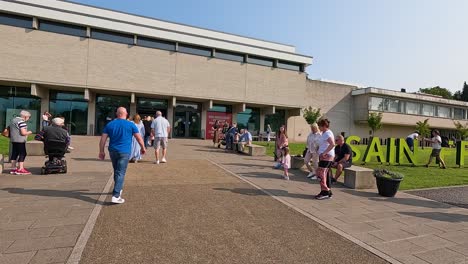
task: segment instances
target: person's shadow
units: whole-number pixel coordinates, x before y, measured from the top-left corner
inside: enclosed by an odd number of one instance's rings
[[[16,188],[4,188],[0,190],[6,191],[13,194],[30,195],[36,196],[53,197],[73,198],[94,204],[99,203],[97,204],[104,205],[109,205],[113,204],[109,202],[101,202],[97,199],[88,197],[94,195],[100,195],[103,193],[94,193],[84,192],[90,190],[68,190],[64,191],[60,190],[33,189]]]

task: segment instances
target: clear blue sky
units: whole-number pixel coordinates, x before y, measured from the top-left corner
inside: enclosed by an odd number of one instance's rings
[[[196,0],[163,1],[157,0],[73,0],[77,2],[97,6],[220,31],[289,44],[296,46],[297,52],[314,57],[314,62],[307,70],[311,79],[324,79],[382,88],[398,90],[405,87],[409,91],[416,91],[420,88],[438,86],[447,88],[453,92],[461,89],[464,81],[468,81],[468,1],[464,0],[312,0]]]

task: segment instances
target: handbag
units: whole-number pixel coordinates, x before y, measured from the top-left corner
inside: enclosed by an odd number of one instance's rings
[[[9,139],[10,135],[10,128],[8,127],[6,128],[2,131],[2,136],[8,137]]]

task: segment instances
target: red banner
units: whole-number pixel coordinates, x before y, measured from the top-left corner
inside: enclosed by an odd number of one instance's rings
[[[232,121],[232,113],[212,112],[207,111],[206,130],[206,139],[213,139],[214,135],[214,131],[213,127],[216,120],[218,120],[218,123],[221,128],[227,121],[230,125]]]

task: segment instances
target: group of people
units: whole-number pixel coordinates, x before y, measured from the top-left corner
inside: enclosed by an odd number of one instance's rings
[[[213,137],[213,142],[214,146],[220,148],[223,143],[225,144],[225,150],[233,150],[241,152],[243,151],[246,145],[249,146],[251,145],[253,140],[252,135],[247,128],[245,128],[238,130],[237,123],[233,123],[230,126],[228,122],[225,122],[223,125],[219,120],[215,120],[213,127],[214,132]]]
[[[18,116],[12,119],[7,129],[9,130],[9,137],[11,145],[10,162],[11,160],[10,174],[17,175],[28,175],[32,173],[24,167],[24,165],[27,154],[26,147],[27,137],[34,133],[28,129],[27,123],[31,117],[31,113],[25,110],[21,110]],[[43,129],[35,136],[35,140],[44,141],[50,139],[59,139],[65,141],[67,148],[71,149],[70,145],[70,136],[65,126],[65,119],[61,117],[50,118],[53,116],[46,111],[43,115],[41,124]]]
[[[307,138],[306,150],[304,152],[304,161],[310,172],[307,177],[311,179],[316,179],[320,180],[321,192],[314,197],[320,200],[332,198],[331,183],[336,182],[344,169],[351,166],[352,162],[352,151],[350,146],[344,142],[344,138],[341,134],[335,138],[334,134],[330,129],[330,121],[327,119],[322,119],[311,125],[311,131]],[[281,126],[276,136],[275,160],[278,162],[274,165],[277,168],[283,167],[284,174],[283,176],[285,180],[289,180],[289,173],[288,171],[291,166],[291,157],[289,153],[288,142],[288,138],[285,126]],[[331,168],[336,168],[336,172],[335,176],[331,175]]]
[[[416,139],[420,139],[424,142],[430,142],[432,146],[432,150],[428,161],[425,166],[425,167],[429,167],[429,166],[432,162],[433,158],[435,158],[439,164],[440,168],[445,169],[446,169],[446,165],[442,158],[441,158],[440,154],[442,147],[442,139],[438,130],[432,130],[431,134],[433,138],[428,138],[422,137],[418,131],[415,131],[406,137],[406,141],[411,151],[414,152],[414,142]]]
[[[156,164],[167,162],[166,153],[167,155],[168,138],[170,134],[171,128],[168,120],[162,116],[160,111],[156,111],[156,117],[150,124],[151,131],[148,137],[146,135],[145,125],[138,114],[132,117],[132,121],[126,120],[128,115],[127,111],[125,107],[119,107],[116,112],[116,118],[105,126],[99,144],[99,159],[103,160],[105,156],[104,148],[109,137],[109,144],[108,149],[114,172],[114,185],[111,202],[119,204],[124,203],[126,199],[122,198],[122,193],[125,175],[129,161],[138,162],[146,152],[146,150],[148,138],[154,138],[154,144],[156,160],[153,162]],[[162,157],[159,155],[162,147]]]

